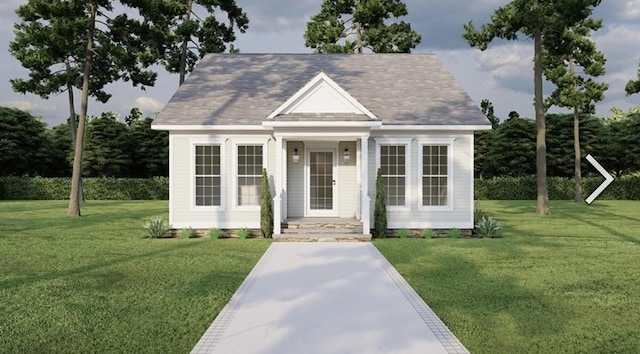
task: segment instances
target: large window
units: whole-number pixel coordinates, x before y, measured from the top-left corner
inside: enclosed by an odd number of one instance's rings
[[[406,206],[406,182],[407,178],[406,155],[406,145],[380,145],[380,167],[383,180],[385,187],[387,206]]]
[[[448,164],[449,146],[443,144],[439,145],[422,145],[422,206],[444,206],[448,205],[448,196],[449,168]]]
[[[261,179],[263,167],[263,145],[237,145],[237,206],[256,206],[260,204],[261,190]]]
[[[195,145],[195,206],[221,206],[221,152],[220,145]]]

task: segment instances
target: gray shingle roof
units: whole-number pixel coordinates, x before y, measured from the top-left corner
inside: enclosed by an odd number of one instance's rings
[[[486,125],[490,124],[479,108],[433,54],[209,54],[203,58],[181,87],[177,91],[154,121],[153,125],[259,125],[271,113],[322,71],[376,116],[385,125]],[[343,119],[354,120],[353,115],[337,115],[317,120]],[[288,117],[280,116],[274,119],[292,121],[297,117],[293,115]],[[309,120],[311,116],[298,116],[302,120]],[[369,120],[367,116],[357,120]]]

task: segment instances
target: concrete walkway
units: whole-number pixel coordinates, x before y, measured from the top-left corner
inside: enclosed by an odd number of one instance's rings
[[[252,354],[323,353],[469,353],[466,349],[371,243],[334,243],[273,243],[194,348],[191,353],[233,353]]]

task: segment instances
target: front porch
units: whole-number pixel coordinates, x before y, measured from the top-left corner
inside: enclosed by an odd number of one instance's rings
[[[363,234],[363,226],[362,222],[354,218],[309,217],[307,218],[294,218],[288,219],[281,223],[281,233],[273,235],[274,241],[311,242],[334,241],[370,241],[372,236]]]

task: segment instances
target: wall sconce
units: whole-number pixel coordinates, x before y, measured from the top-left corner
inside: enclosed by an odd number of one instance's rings
[[[297,148],[294,148],[292,158],[292,160],[294,164],[298,164],[300,159],[300,154]]]
[[[348,148],[345,148],[344,152],[343,153],[343,160],[345,164],[348,164],[350,162],[351,154]]]

